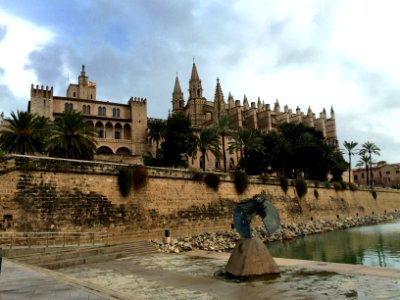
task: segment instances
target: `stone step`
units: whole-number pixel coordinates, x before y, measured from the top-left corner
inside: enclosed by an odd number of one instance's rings
[[[13,257],[13,259],[29,264],[33,264],[52,269],[76,265],[110,260],[130,256],[152,253],[156,253],[157,249],[147,241],[139,241],[137,242],[107,246],[101,246],[81,249],[79,247],[58,252],[57,251],[53,252],[35,253],[31,255],[25,255]]]

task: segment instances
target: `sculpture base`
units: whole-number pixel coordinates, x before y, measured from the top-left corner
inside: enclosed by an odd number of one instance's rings
[[[253,238],[251,239],[240,239],[234,249],[225,268],[226,272],[237,277],[244,277],[265,275],[272,274],[279,274],[280,272],[279,268],[262,241],[258,239]]]

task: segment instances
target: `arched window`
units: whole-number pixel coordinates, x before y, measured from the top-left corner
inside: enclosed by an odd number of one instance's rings
[[[120,117],[120,109],[116,108],[113,108],[113,117]]]
[[[89,114],[91,113],[90,109],[90,105],[87,105],[86,108],[86,113]]]
[[[73,104],[71,103],[65,103],[64,107],[64,111],[67,112],[71,112],[73,109]]]
[[[106,116],[106,108],[104,107],[99,107],[98,110],[98,115],[102,116]]]
[[[229,166],[232,171],[234,168],[235,167],[233,158],[230,158]]]
[[[106,116],[106,107],[102,107],[102,115],[105,116]]]
[[[215,167],[216,169],[220,169],[220,162],[221,161],[217,160],[215,162]]]
[[[202,155],[200,158],[200,168],[203,169],[204,165],[204,158]]]

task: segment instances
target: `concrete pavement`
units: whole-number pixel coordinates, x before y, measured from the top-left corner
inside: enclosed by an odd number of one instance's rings
[[[352,265],[336,264],[297,260],[275,259],[281,269],[281,275],[274,278],[243,282],[228,279],[221,275],[230,254],[200,251],[192,251],[184,254],[169,254],[161,253],[135,256],[104,262],[70,267],[54,271],[16,263],[3,258],[3,266],[0,278],[0,300],[51,299],[183,299],[334,299],[400,299],[400,270]]]

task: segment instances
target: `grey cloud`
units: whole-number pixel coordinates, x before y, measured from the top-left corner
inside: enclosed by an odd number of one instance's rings
[[[400,83],[383,71],[373,69],[348,58],[342,58],[342,73],[343,77],[355,82],[368,98],[369,100],[369,104],[374,110],[378,106],[381,110],[396,108],[400,108],[400,102],[397,100],[400,99]]]

